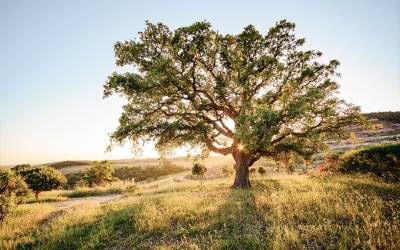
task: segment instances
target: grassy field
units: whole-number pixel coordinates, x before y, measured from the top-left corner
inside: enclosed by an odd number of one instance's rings
[[[60,211],[45,203],[23,205],[18,208],[17,215],[7,220],[0,228],[0,249],[31,249],[216,249],[386,249],[397,249],[400,244],[400,185],[383,183],[367,177],[353,176],[312,177],[303,175],[253,179],[253,190],[231,190],[231,179],[208,181],[202,186],[195,182],[169,182],[149,183],[140,187],[135,194],[123,199],[102,205],[95,202],[86,202],[72,208]]]

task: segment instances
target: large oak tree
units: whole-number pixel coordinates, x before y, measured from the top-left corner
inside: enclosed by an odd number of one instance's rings
[[[322,148],[324,139],[328,137],[343,138],[347,136],[345,127],[363,121],[359,113],[359,108],[339,99],[336,94],[338,87],[336,70],[339,64],[336,59],[323,64],[320,59],[322,52],[310,50],[300,50],[305,40],[296,38],[294,34],[295,24],[283,20],[279,22],[264,35],[249,24],[239,35],[221,34],[213,29],[209,22],[197,22],[189,26],[171,30],[163,23],[153,24],[147,21],[145,30],[139,33],[139,39],[115,43],[116,65],[121,66],[133,66],[132,71],[127,73],[112,73],[104,86],[105,97],[115,93],[127,98],[127,101],[119,121],[119,126],[111,136],[112,143],[123,143],[128,140],[137,145],[144,140],[155,140],[158,150],[170,150],[185,145],[198,146],[223,155],[231,154],[236,162],[236,175],[233,187],[240,188],[250,188],[249,167],[261,157],[272,157],[283,152],[291,152],[308,157]]]

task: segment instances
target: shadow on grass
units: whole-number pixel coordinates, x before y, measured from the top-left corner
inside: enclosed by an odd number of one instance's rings
[[[38,240],[31,245],[20,245],[21,249],[39,248],[60,249],[73,249],[82,248],[97,249],[101,248],[112,249],[150,249],[160,246],[188,249],[196,246],[206,250],[212,247],[218,249],[265,249],[271,248],[271,240],[268,234],[269,222],[264,219],[263,214],[256,206],[255,189],[263,189],[267,190],[279,188],[279,184],[276,180],[268,181],[255,180],[253,190],[229,190],[227,194],[220,197],[214,197],[217,205],[211,209],[202,209],[204,205],[209,205],[214,203],[205,199],[197,203],[194,208],[190,208],[185,211],[163,217],[167,222],[167,226],[148,229],[139,225],[144,218],[140,215],[146,210],[149,203],[161,209],[169,209],[163,206],[163,200],[169,197],[147,199],[120,209],[103,209],[103,214],[93,218],[93,220],[88,222],[77,221],[58,232],[50,227],[48,231],[40,232],[34,237]],[[216,200],[225,199],[222,203]]]
[[[254,179],[256,180],[252,180],[252,192],[256,191],[257,190],[261,190],[264,192],[268,192],[277,191],[282,189],[282,186],[278,180],[274,179]]]
[[[374,194],[385,200],[385,201],[390,200],[400,199],[400,185],[394,184],[390,184],[384,185],[387,183],[379,182],[367,182],[363,179],[353,179],[355,180],[342,181],[338,181],[339,183],[344,184],[350,190],[355,190],[361,193],[368,195]]]

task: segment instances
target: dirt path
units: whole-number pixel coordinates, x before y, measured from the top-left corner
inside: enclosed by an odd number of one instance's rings
[[[81,203],[88,201],[96,201],[102,204],[125,197],[124,195],[117,194],[113,194],[111,195],[95,196],[76,198],[72,198],[68,200],[65,201],[52,203],[53,206],[58,209],[57,210],[49,215],[49,217],[44,220],[39,227],[39,230],[43,230],[47,228],[55,219],[63,215],[67,209],[71,208]]]
[[[118,199],[120,199],[125,196],[124,195],[118,194],[113,194],[111,195],[95,196],[76,198],[71,198],[65,201],[53,203],[52,205],[55,207],[59,209],[65,209],[70,208],[79,204],[83,202],[90,201],[96,201],[100,203],[101,204]]]

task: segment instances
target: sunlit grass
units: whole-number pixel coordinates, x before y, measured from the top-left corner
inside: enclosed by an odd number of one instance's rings
[[[114,194],[126,194],[133,193],[137,190],[137,186],[133,183],[129,181],[115,181],[110,184],[102,186],[88,187],[80,187],[76,188],[73,190],[67,190],[62,193],[62,196],[70,198],[84,197],[93,196],[107,195]]]
[[[26,245],[30,245],[34,240],[31,233],[37,229],[41,223],[42,223],[56,210],[48,204],[24,204],[19,206],[12,216],[7,217],[5,221],[0,224],[0,249],[14,249],[18,244]]]
[[[400,242],[400,185],[383,183],[367,177],[353,176],[330,176],[323,178],[301,176],[253,179],[253,190],[234,190],[230,188],[231,180],[208,181],[201,185],[197,182],[150,183],[139,190],[137,195],[130,196],[126,199],[112,202],[102,206],[97,203],[86,203],[68,210],[32,236],[34,240],[27,241],[15,240],[24,246],[45,249],[231,249],[297,249],[308,248],[347,249],[351,248],[366,249],[396,249]],[[33,212],[26,210],[21,218]]]
[[[52,202],[63,201],[67,199],[64,195],[67,191],[65,190],[52,190],[50,191],[40,192],[38,201],[37,202],[33,193],[30,193],[26,200],[26,203],[33,203],[40,202],[38,203]]]

